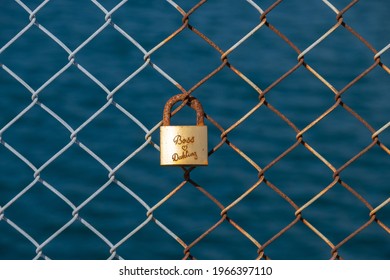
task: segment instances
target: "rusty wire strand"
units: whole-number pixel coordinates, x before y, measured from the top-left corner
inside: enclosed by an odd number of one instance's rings
[[[18,158],[34,173],[31,182],[0,208],[0,222],[4,222],[30,242],[36,249],[35,259],[50,259],[44,252],[47,246],[62,233],[78,221],[107,245],[108,259],[122,259],[117,250],[134,235],[148,224],[153,222],[160,230],[173,238],[183,249],[182,259],[198,259],[191,250],[224,223],[228,224],[251,243],[257,259],[272,259],[267,249],[278,239],[298,224],[302,225],[313,233],[330,248],[329,259],[343,259],[339,252],[346,243],[353,239],[371,225],[376,225],[390,235],[390,230],[387,224],[378,218],[384,207],[389,207],[390,197],[374,206],[343,177],[343,172],[377,145],[386,155],[390,155],[390,149],[381,141],[381,133],[389,129],[390,121],[377,130],[342,99],[345,94],[354,94],[350,89],[375,69],[379,68],[390,75],[390,68],[382,62],[381,56],[390,49],[390,43],[378,51],[361,34],[348,24],[348,13],[359,1],[353,0],[340,10],[327,0],[322,1],[336,14],[335,21],[326,32],[302,50],[276,27],[277,22],[270,22],[268,15],[272,13],[285,0],[276,0],[265,10],[253,1],[246,1],[261,14],[259,19],[251,30],[244,35],[230,47],[224,50],[196,26],[190,24],[191,16],[201,12],[201,7],[208,5],[207,0],[201,0],[187,11],[171,0],[166,0],[181,17],[181,23],[174,31],[150,49],[146,49],[114,21],[112,16],[128,1],[122,1],[109,11],[98,0],[91,0],[104,14],[104,23],[84,41],[73,50],[37,21],[37,16],[49,1],[44,1],[32,11],[20,0],[15,1],[29,14],[29,23],[23,28],[0,49],[0,55],[30,29],[35,26],[63,49],[68,56],[68,62],[41,86],[35,90],[6,65],[0,63],[0,69],[18,82],[31,93],[31,103],[0,129],[0,145]],[[191,100],[197,96],[199,89],[207,84],[210,79],[226,68],[248,85],[258,97],[258,102],[228,127],[224,127],[216,121],[212,113],[205,108],[204,119],[220,133],[220,140],[209,151],[208,156],[212,157],[223,147],[227,147],[251,166],[256,174],[256,182],[248,186],[227,205],[220,202],[206,186],[199,185],[192,173],[197,167],[180,167],[183,173],[183,181],[175,186],[170,186],[165,195],[154,205],[149,205],[135,192],[116,177],[116,173],[134,156],[150,145],[157,150],[160,149],[151,138],[162,122],[155,124],[153,128],[149,129],[113,99],[116,93],[147,67],[151,68],[177,88],[182,102],[170,113],[171,117],[187,106],[191,106]],[[95,38],[108,26],[112,26],[143,54],[143,64],[111,91],[79,63],[77,55]],[[107,102],[78,127],[74,128],[42,102],[40,93],[67,70],[73,66],[101,88],[107,95]],[[113,168],[77,138],[79,133],[109,107],[113,107],[141,128],[145,134],[145,142]],[[241,45],[263,29],[268,29],[282,39],[282,42],[297,54],[297,62],[284,73],[265,88],[253,81],[229,60],[229,55],[239,51]],[[307,58],[313,50],[340,28],[351,34],[373,54],[373,63],[339,89],[307,62]],[[4,139],[3,134],[34,107],[39,107],[70,132],[70,141],[41,166],[36,166],[25,156]],[[76,205],[66,196],[46,181],[43,171],[72,146],[77,146],[107,170],[108,180],[80,204]],[[274,94],[274,88],[299,69],[303,69],[323,84],[329,92],[334,94],[334,102],[302,129],[271,103],[269,96]],[[191,32],[203,40],[208,48],[215,50],[216,58],[220,58],[220,64],[186,89],[154,62],[154,54],[183,32]],[[305,135],[337,109],[342,109],[356,119],[371,135],[370,143],[338,167],[306,140]],[[23,228],[7,216],[7,211],[18,200],[40,183],[69,206],[72,215],[65,224],[40,243]],[[84,218],[82,210],[111,185],[115,184],[136,200],[145,210],[146,218],[117,242],[112,242],[89,221]],[[269,162],[261,164],[253,159],[251,154],[230,139],[231,132],[239,130],[241,126],[261,108],[265,108],[282,121],[296,134],[292,144]],[[329,178],[331,182],[300,205],[285,193],[282,186],[277,186],[268,179],[268,172],[300,146],[310,153],[330,171]],[[305,214],[308,209],[327,193],[338,187],[342,187],[368,209],[367,220],[337,243],[333,241],[315,225],[317,221],[308,219]],[[176,228],[169,228],[158,219],[159,209],[169,201],[174,201],[178,193],[189,187],[195,188],[206,199],[210,201],[216,206],[219,217],[211,226],[197,235],[194,239],[187,242],[175,233]],[[257,240],[257,234],[241,221],[232,219],[229,215],[234,208],[245,202],[245,198],[256,192],[261,192],[263,188],[267,188],[279,196],[291,209],[292,219],[284,225],[267,240]],[[177,95],[177,92],[171,92],[169,96]]]

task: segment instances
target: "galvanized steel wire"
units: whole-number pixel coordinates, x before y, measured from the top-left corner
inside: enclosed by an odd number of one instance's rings
[[[26,187],[15,186],[20,190],[14,197],[0,207],[0,223],[5,223],[35,247],[35,259],[50,259],[44,248],[75,223],[81,223],[107,245],[108,259],[123,259],[117,251],[119,247],[150,223],[154,223],[163,232],[167,234],[183,248],[182,259],[197,259],[192,250],[224,222],[229,224],[252,243],[257,253],[257,259],[270,259],[267,249],[272,243],[298,224],[303,225],[321,239],[329,248],[329,259],[342,259],[343,255],[339,253],[340,248],[370,225],[375,224],[390,237],[390,228],[376,215],[390,204],[390,197],[384,197],[382,202],[374,205],[369,203],[367,199],[343,179],[343,172],[358,159],[374,147],[379,147],[384,154],[390,155],[390,149],[381,140],[381,134],[388,130],[390,126],[389,116],[383,116],[384,120],[382,127],[374,127],[345,102],[343,98],[350,88],[375,68],[390,74],[389,66],[382,61],[381,57],[389,51],[390,43],[377,50],[349,24],[345,14],[359,4],[357,0],[349,2],[346,6],[326,0],[321,1],[334,13],[334,24],[302,50],[276,27],[277,23],[268,18],[276,7],[287,0],[279,0],[265,7],[260,0],[251,0],[243,1],[258,13],[258,22],[254,22],[251,30],[227,49],[223,49],[190,22],[191,16],[202,12],[201,7],[208,4],[206,0],[200,1],[187,11],[174,1],[170,0],[166,1],[172,9],[182,17],[182,23],[166,38],[148,50],[113,19],[114,14],[130,1],[124,0],[119,2],[111,9],[107,9],[103,1],[90,0],[100,10],[104,23],[85,40],[75,48],[71,48],[57,37],[54,30],[49,30],[39,22],[39,13],[43,11],[50,1],[46,0],[33,9],[21,0],[14,0],[26,14],[26,25],[0,48],[1,55],[31,29],[38,29],[67,53],[68,62],[38,88],[34,88],[8,66],[0,61],[1,71],[11,77],[31,93],[31,102],[0,129],[0,147],[7,150],[27,166],[32,172],[31,181]],[[228,147],[252,166],[257,174],[258,180],[229,204],[223,204],[204,186],[199,185],[191,174],[196,167],[182,168],[183,178],[179,185],[174,186],[154,205],[146,203],[144,199],[116,176],[117,172],[137,155],[142,155],[143,149],[152,146],[157,154],[159,150],[155,134],[162,122],[156,123],[150,127],[144,124],[129,111],[114,100],[115,94],[147,68],[151,69],[171,84],[175,86],[179,92],[187,96],[197,96],[197,90],[223,69],[228,69],[254,90],[258,96],[258,102],[230,127],[224,127],[215,120],[215,116],[209,114],[205,106],[205,117],[207,125],[212,126],[220,132],[220,142],[209,150],[209,158],[220,152],[221,147]],[[243,73],[229,60],[229,56],[239,49],[242,44],[264,28],[279,36],[287,46],[296,53],[296,64],[265,88],[258,85]],[[114,29],[138,50],[143,63],[114,88],[110,89],[84,67],[78,60],[78,53],[109,27]],[[338,29],[344,29],[355,37],[363,44],[372,57],[372,64],[344,86],[339,89],[317,71],[304,57],[308,55]],[[106,103],[97,110],[85,121],[77,127],[71,125],[41,100],[40,95],[70,67],[78,70],[106,93]],[[267,97],[270,92],[298,69],[304,70],[328,88],[334,95],[333,104],[304,127],[300,128],[281,111],[277,109]],[[203,41],[218,54],[220,61],[217,67],[187,89],[156,64],[153,57],[160,49],[180,34],[188,30]],[[360,122],[371,135],[370,143],[341,166],[335,166],[304,138],[307,133],[336,109],[342,109]],[[135,124],[143,131],[144,141],[140,146],[115,166],[108,164],[89,147],[78,138],[78,134],[84,129],[109,107],[118,110],[127,121]],[[295,134],[295,142],[265,166],[261,166],[248,154],[244,152],[230,140],[229,135],[261,108],[266,108],[292,129]],[[298,204],[277,186],[267,179],[266,172],[298,147],[303,147],[327,167],[332,175],[330,183],[303,204]],[[31,110],[37,107],[41,108],[51,118],[68,131],[69,137],[68,143],[41,165],[37,165],[32,162],[8,141],[4,134]],[[77,146],[104,168],[107,173],[107,180],[102,186],[96,186],[96,191],[80,204],[76,204],[46,180],[43,171],[73,146]],[[70,207],[71,218],[42,242],[37,241],[28,231],[7,216],[7,210],[21,197],[36,187],[39,182]],[[341,186],[360,201],[367,209],[367,220],[340,242],[335,243],[315,226],[312,220],[305,217],[305,210],[336,186]],[[169,200],[175,200],[175,196],[180,190],[188,185],[193,186],[203,195],[204,199],[212,202],[220,211],[220,219],[190,243],[186,242],[171,228],[155,217],[154,213]],[[108,238],[83,216],[82,210],[111,184],[115,184],[128,195],[134,198],[144,209],[145,215],[142,221],[119,240],[114,242]],[[285,227],[281,229],[265,242],[261,242],[245,229],[245,225],[229,216],[229,212],[259,187],[267,187],[286,201],[291,207],[294,217]],[[182,104],[173,113],[180,111],[186,104]]]

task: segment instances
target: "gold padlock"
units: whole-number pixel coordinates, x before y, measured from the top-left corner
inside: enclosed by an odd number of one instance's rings
[[[199,101],[193,97],[189,97],[188,100],[190,107],[196,111],[196,117],[197,121],[196,125],[186,126],[170,126],[170,118],[172,106],[179,101],[184,101],[186,96],[183,94],[178,94],[169,99],[164,108],[162,125],[160,128],[160,164],[164,166],[178,165],[189,166],[208,165],[207,131],[207,126],[204,125],[204,111]]]

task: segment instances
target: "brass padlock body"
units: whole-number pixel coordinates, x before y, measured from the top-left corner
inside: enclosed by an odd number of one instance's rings
[[[163,119],[163,124],[160,128],[160,164],[164,166],[189,166],[208,165],[207,126],[204,125],[204,111],[199,101],[193,97],[187,97],[183,94],[179,94],[169,99],[164,108]],[[187,98],[188,105],[196,111],[197,119],[197,125],[183,126],[170,126],[170,118],[172,106],[179,101],[183,101]]]
[[[161,165],[208,165],[207,132],[207,126],[160,126],[160,150],[161,148],[160,161]]]

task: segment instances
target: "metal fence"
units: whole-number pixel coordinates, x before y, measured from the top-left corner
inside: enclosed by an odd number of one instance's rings
[[[27,185],[8,186],[9,196],[0,199],[0,239],[7,240],[7,235],[11,234],[28,243],[35,259],[48,259],[53,257],[46,251],[50,244],[77,225],[90,232],[103,244],[101,250],[107,252],[107,259],[123,259],[120,249],[145,228],[154,224],[154,231],[171,239],[177,246],[172,246],[172,250],[178,252],[184,260],[198,258],[195,249],[219,228],[227,224],[251,244],[252,251],[247,258],[272,259],[273,255],[269,248],[292,229],[296,227],[303,227],[308,235],[316,235],[318,242],[326,245],[329,259],[343,259],[342,247],[356,239],[366,228],[376,225],[375,230],[381,232],[387,242],[374,245],[377,250],[390,250],[390,229],[386,224],[389,220],[384,209],[389,208],[390,196],[383,196],[380,202],[370,203],[366,196],[366,192],[375,192],[375,182],[363,193],[343,178],[343,172],[371,150],[378,147],[388,166],[390,151],[385,142],[381,141],[383,135],[388,132],[390,125],[388,111],[379,116],[381,125],[374,127],[344,100],[344,96],[356,84],[373,71],[390,74],[390,70],[382,57],[389,53],[390,43],[377,49],[352,26],[348,24],[348,15],[359,5],[358,1],[330,1],[324,0],[320,3],[332,13],[335,21],[330,25],[324,24],[322,34],[312,34],[313,40],[303,49],[298,48],[294,40],[277,28],[278,22],[272,16],[274,11],[289,0],[270,1],[252,0],[238,1],[258,14],[258,21],[254,22],[251,29],[228,47],[221,47],[192,22],[191,18],[203,12],[202,8],[215,1],[163,1],[167,12],[181,17],[181,22],[164,39],[153,45],[136,41],[137,35],[128,31],[118,15],[122,9],[133,1],[112,2],[91,0],[91,6],[95,6],[96,17],[105,21],[80,43],[64,42],[57,34],[58,30],[40,22],[40,15],[50,8],[51,1],[2,1],[2,5],[17,5],[24,14],[24,20],[12,38],[1,37],[0,48],[1,75],[14,81],[20,90],[29,92],[31,100],[26,104],[2,104],[13,108],[13,117],[8,119],[0,115],[0,149],[24,165],[20,172],[30,173],[31,179]],[[210,159],[227,150],[232,151],[248,164],[258,179],[252,185],[243,187],[232,201],[223,203],[216,192],[209,189],[207,182],[198,183],[196,174],[208,167],[218,172],[214,165],[207,167],[174,168],[178,184],[169,186],[157,202],[150,202],[140,189],[122,179],[118,174],[124,166],[135,159],[152,155],[159,156],[158,132],[161,122],[146,124],[127,107],[116,99],[116,94],[129,85],[145,71],[152,71],[159,77],[149,83],[169,83],[177,90],[165,95],[164,100],[178,93],[198,97],[202,87],[210,82],[219,72],[227,70],[231,72],[257,95],[258,102],[246,111],[239,109],[241,116],[228,127],[218,122],[219,116],[205,107],[205,121],[214,134],[219,134],[220,140],[211,146],[209,152]],[[266,29],[278,38],[277,44],[284,44],[287,50],[295,52],[296,63],[267,86],[260,85],[240,70],[230,57],[255,35]],[[339,89],[314,66],[306,58],[338,30],[343,30],[356,39],[363,46],[365,55],[372,56],[372,63]],[[136,48],[141,64],[121,81],[110,88],[79,60],[79,54],[85,51],[91,42],[103,34],[106,29],[112,29],[125,40],[131,48]],[[369,144],[339,166],[335,165],[304,137],[336,110],[342,110],[359,123],[368,134]],[[317,80],[333,95],[331,104],[303,127],[275,106],[273,100],[284,96],[267,97],[295,71],[305,71],[310,80]],[[83,75],[87,80],[92,81],[91,91],[96,87],[105,92],[106,102],[88,115],[81,124],[71,124],[46,102],[43,97],[50,87],[70,69]],[[115,109],[125,123],[135,124],[139,129],[134,131],[144,139],[140,145],[120,160],[118,164],[107,162],[78,136],[108,109]],[[40,84],[20,75],[4,59],[10,49],[32,30],[42,35],[60,48],[66,61],[61,68]],[[263,109],[270,112],[285,124],[295,135],[291,145],[266,164],[260,164],[256,157],[245,147],[238,145],[230,136],[251,117],[259,118]],[[220,63],[198,81],[195,77],[190,86],[183,85],[165,70],[154,57],[162,49],[169,49],[175,38],[186,32],[203,43],[202,48],[213,51]],[[290,197],[285,189],[268,178],[267,173],[300,147],[313,155],[329,174],[329,184],[320,187],[303,202]],[[69,139],[47,159],[42,158],[40,163],[35,162],[7,137],[8,132],[37,108],[68,132]],[[80,155],[87,156],[105,170],[106,181],[101,185],[95,186],[89,196],[81,202],[77,201],[47,178],[46,171],[74,147],[78,147]],[[170,201],[174,202],[176,198],[183,189],[192,187],[201,194],[202,200],[210,202],[220,210],[211,209],[220,216],[216,222],[190,240],[186,240],[179,234],[180,230],[164,221],[164,216],[154,214]],[[305,212],[321,199],[326,199],[326,194],[337,187],[347,190],[344,194],[364,207],[366,215],[357,227],[337,241],[315,225],[316,217],[306,216]],[[114,184],[122,191],[122,195],[132,197],[143,210],[140,216],[134,218],[133,226],[122,225],[128,231],[116,240],[111,239],[82,212],[105,191],[109,191]],[[265,190],[271,191],[289,205],[291,218],[285,225],[274,230],[272,236],[260,239],[253,231],[246,229],[249,225],[231,215],[235,208],[246,204],[251,194]],[[7,214],[12,208],[23,207],[17,203],[30,193],[42,188],[49,190],[64,206],[71,215],[59,228],[47,230],[44,238],[29,231],[28,227]],[[57,218],[46,212],[43,217],[32,217],[32,222],[39,218],[44,232],[44,220]],[[311,1],[293,1],[292,5],[305,5],[310,8]],[[152,113],[162,117],[163,103],[154,105],[161,110]],[[30,46],[26,45],[19,52],[28,54]],[[11,176],[19,176],[15,174],[1,173],[2,179]],[[111,68],[102,70],[107,74],[116,70]],[[183,104],[174,110],[174,114],[184,108]],[[138,106],[146,106],[142,101],[136,100]],[[1,95],[5,94],[4,87],[0,83]],[[0,160],[3,165],[8,165],[3,156]],[[152,184],[165,184],[163,177],[160,181]],[[160,246],[150,241],[149,247]],[[10,256],[0,249],[5,259]],[[187,221],[196,227],[197,221]],[[253,217],[252,223],[262,222]],[[363,21],[367,15],[358,14]],[[208,96],[201,96],[201,101],[207,100]],[[57,28],[66,28],[66,22]],[[144,103],[148,102],[148,97],[143,97]],[[114,225],[116,217],[110,217]],[[283,68],[276,63],[271,66]],[[86,174],[71,174],[76,177]],[[172,172],[164,168],[161,172]],[[60,168],[66,168],[66,161]],[[67,102],[62,98],[57,102]],[[255,137],[263,137],[255,132]],[[189,203],[185,207],[194,207]],[[149,258],[161,258],[154,255]],[[127,207],[120,204],[116,207]],[[46,203],[41,201],[38,206]]]

